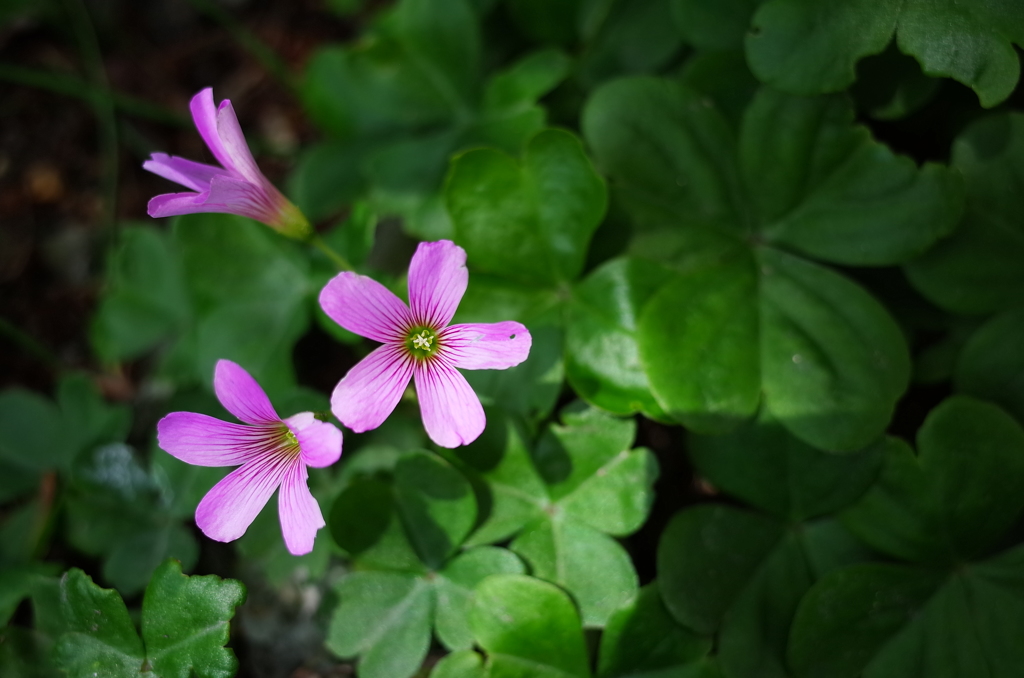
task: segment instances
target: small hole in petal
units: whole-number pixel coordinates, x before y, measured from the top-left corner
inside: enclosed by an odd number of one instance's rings
[[[513,334],[509,336],[510,341],[511,340],[515,339],[516,335],[514,334]]]

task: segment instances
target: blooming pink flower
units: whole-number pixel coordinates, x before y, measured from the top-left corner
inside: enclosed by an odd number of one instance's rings
[[[430,438],[441,447],[454,447],[474,441],[485,428],[485,416],[479,399],[458,369],[507,369],[526,360],[533,340],[525,326],[513,321],[485,324],[449,324],[468,285],[465,250],[449,241],[442,241],[420,244],[412,259],[408,277],[409,307],[381,284],[368,277],[349,272],[340,273],[325,286],[320,295],[320,304],[327,315],[347,330],[383,344],[350,370],[335,388],[332,397],[332,411],[344,425],[359,433],[379,426],[395,408],[410,379],[414,379],[424,425]]]
[[[273,186],[259,170],[249,150],[230,101],[225,100],[215,107],[211,88],[206,88],[193,97],[190,107],[196,128],[222,168],[160,153],[152,154],[151,159],[143,163],[143,168],[195,191],[159,195],[151,199],[148,205],[148,214],[153,218],[203,212],[231,213],[258,220],[293,238],[303,239],[311,234],[312,230],[305,216]]]
[[[320,508],[307,486],[307,466],[326,467],[338,461],[342,450],[342,432],[333,425],[316,420],[311,412],[297,414],[284,420],[280,419],[263,390],[243,368],[229,360],[220,360],[215,368],[214,386],[217,397],[225,408],[248,426],[226,422],[199,413],[173,412],[157,423],[158,445],[173,456],[192,465],[215,467],[241,465],[218,482],[205,496],[196,509],[196,523],[207,537],[224,542],[240,538],[279,486],[278,509],[285,543],[291,554],[300,555],[311,552],[317,530],[325,526]]]

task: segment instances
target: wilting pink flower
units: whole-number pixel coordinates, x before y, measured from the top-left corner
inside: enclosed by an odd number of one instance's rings
[[[303,239],[311,234],[312,230],[305,216],[273,186],[259,170],[249,150],[230,101],[225,100],[215,107],[211,88],[206,88],[193,97],[190,107],[197,130],[222,168],[160,153],[152,154],[151,159],[143,163],[143,168],[195,191],[159,195],[151,199],[148,205],[148,214],[153,218],[203,212],[231,213],[258,220],[293,238]]]
[[[225,408],[249,426],[226,422],[199,413],[173,412],[161,419],[157,425],[159,446],[178,459],[197,466],[240,466],[215,485],[202,500],[196,509],[196,524],[208,537],[224,543],[241,537],[278,487],[278,509],[285,543],[291,554],[300,555],[311,552],[317,530],[325,525],[318,503],[309,491],[307,467],[326,467],[338,461],[342,450],[342,433],[334,425],[317,420],[311,412],[303,412],[282,421],[258,383],[240,365],[221,359],[215,369],[214,386],[217,397]]]
[[[359,433],[379,426],[395,408],[410,379],[414,380],[424,425],[432,441],[446,448],[473,442],[485,428],[485,417],[480,401],[458,369],[505,369],[522,363],[528,356],[532,339],[526,327],[514,320],[489,324],[449,324],[468,285],[465,250],[448,240],[420,244],[411,261],[408,278],[409,306],[374,279],[349,272],[340,273],[325,286],[320,295],[320,304],[329,317],[347,330],[383,344],[359,363],[337,384],[332,396],[332,411],[344,425]]]

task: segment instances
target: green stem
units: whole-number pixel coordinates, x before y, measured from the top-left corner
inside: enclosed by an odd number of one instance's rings
[[[314,234],[308,241],[316,247],[335,263],[341,271],[353,271],[354,267],[340,254],[328,245],[319,234]]]
[[[0,335],[5,337],[28,353],[35,357],[54,372],[60,372],[63,368],[63,362],[52,352],[33,337],[5,319],[0,318]]]
[[[218,23],[276,79],[291,90],[295,89],[293,77],[286,63],[279,57],[277,53],[253,33],[238,23],[226,10],[209,0],[189,0],[190,4],[198,10]]]
[[[117,109],[129,115],[152,120],[156,122],[183,127],[187,127],[191,124],[188,118],[175,112],[170,111],[156,104],[124,94],[101,89],[73,75],[53,72],[0,62],[0,80],[45,90],[59,94],[80,99],[95,107],[98,99],[109,99]]]

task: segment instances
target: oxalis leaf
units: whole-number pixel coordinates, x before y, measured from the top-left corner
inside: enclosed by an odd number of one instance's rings
[[[718,633],[717,656],[726,674],[735,678],[786,677],[786,650],[789,627],[802,596],[814,581],[830,570],[866,558],[865,550],[838,522],[823,516],[856,500],[873,483],[882,454],[891,443],[886,442],[855,454],[837,455],[814,450],[763,414],[760,420],[725,436],[708,437],[692,435],[689,444],[697,470],[712,484],[770,514],[763,515],[728,506],[711,505],[682,510],[663,532],[658,554],[659,587],[667,607],[677,621],[704,634]]]
[[[1024,6],[1002,0],[978,0],[967,4],[949,0],[856,0],[851,2],[804,0],[769,0],[753,15],[751,32],[745,37],[748,60],[759,80],[793,93],[810,94],[843,90],[855,80],[855,64],[861,57],[882,52],[894,37],[901,52],[914,56],[928,75],[951,77],[975,90],[983,106],[990,107],[1002,102],[1013,90],[1020,74],[1020,63],[1012,43],[1024,46]]]
[[[154,574],[145,594],[142,616],[142,640],[138,635],[121,598],[115,591],[98,588],[81,570],[73,569],[63,577],[60,587],[60,601],[64,632],[58,639],[55,652],[57,664],[73,678],[101,675],[117,678],[152,676],[163,678],[228,678],[237,672],[237,662],[232,651],[223,647],[228,639],[229,622],[236,607],[244,601],[245,590],[241,583],[212,576],[183,576],[178,562],[169,559]]]
[[[947,310],[964,314],[985,314],[1017,307],[1024,292],[1024,271],[1019,264],[1024,256],[1024,228],[1019,217],[1024,209],[1024,196],[1019,189],[1024,177],[1024,114],[1004,113],[979,119],[957,137],[952,150],[952,165],[964,175],[967,189],[966,212],[960,226],[954,234],[905,266],[908,279],[927,298]]]
[[[466,622],[471,591],[478,582],[491,574],[524,572],[522,560],[508,550],[491,547],[459,549],[474,522],[477,507],[473,491],[464,477],[440,457],[423,452],[402,454],[394,467],[394,479],[359,477],[337,498],[330,515],[331,530],[337,542],[352,555],[360,570],[342,579],[337,588],[339,602],[328,629],[327,647],[341,657],[358,657],[360,678],[404,678],[413,674],[421,665],[429,647],[432,629],[442,644],[450,650],[469,650],[473,641]]]
[[[737,149],[728,125],[709,100],[674,82],[649,78],[628,78],[598,89],[585,108],[582,126],[601,167],[605,167],[640,233],[632,247],[638,257],[656,259],[673,273],[640,309],[636,334],[640,358],[655,400],[668,415],[699,431],[722,431],[753,415],[762,399],[770,412],[801,439],[824,449],[856,450],[882,433],[909,378],[909,359],[903,336],[885,309],[858,286],[834,272],[781,250],[785,248],[830,261],[874,265],[903,261],[919,253],[956,225],[962,193],[957,175],[935,164],[919,168],[872,140],[866,129],[852,125],[851,105],[844,97],[797,98],[763,87],[745,112]]]
[[[598,410],[571,407],[562,412],[562,424],[551,426],[531,452],[519,430],[504,420],[492,421],[479,442],[456,451],[460,458],[481,477],[489,506],[486,517],[467,542],[472,544],[498,542],[514,536],[511,547],[531,565],[535,575],[563,586],[576,598],[585,625],[602,626],[612,612],[631,598],[639,583],[627,552],[609,535],[624,536],[638,529],[646,518],[653,499],[651,487],[659,472],[653,455],[646,449],[630,449],[635,433],[635,422],[616,419]]]
[[[998,407],[963,396],[953,396],[932,410],[917,436],[918,455],[902,444],[890,451],[878,483],[842,517],[845,523],[875,549],[915,564],[860,564],[837,570],[819,580],[802,601],[793,625],[789,646],[790,664],[798,676],[884,678],[902,676],[984,675],[999,678],[1015,676],[1024,658],[1017,638],[1024,627],[1024,548],[1019,545],[993,556],[988,555],[1003,543],[1005,533],[1018,519],[1024,507],[1018,488],[1024,480],[1024,430]]]
[[[446,203],[455,228],[456,241],[466,249],[469,260],[475,268],[513,280],[541,287],[549,287],[575,279],[581,272],[589,240],[603,217],[606,207],[606,190],[603,182],[593,169],[578,140],[571,134],[557,130],[545,130],[531,139],[520,162],[502,152],[490,149],[471,150],[453,160],[445,188]]]

